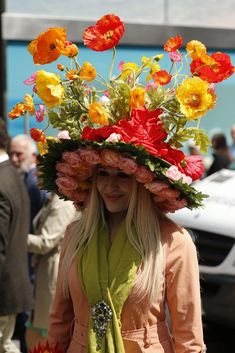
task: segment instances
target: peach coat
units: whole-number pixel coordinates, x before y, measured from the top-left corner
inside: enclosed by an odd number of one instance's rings
[[[164,266],[165,270],[161,285],[161,290],[156,300],[150,307],[143,301],[137,304],[135,298],[137,293],[134,286],[130,295],[124,305],[121,318],[122,326],[121,330],[126,353],[194,353],[205,352],[202,326],[198,263],[196,250],[190,236],[187,232],[165,217],[160,223],[165,262]],[[55,298],[49,321],[48,340],[51,345],[58,343],[65,353],[86,353],[87,345],[89,314],[90,308],[80,284],[77,269],[77,259],[73,260],[68,276],[70,297],[65,298],[62,291],[62,284],[60,272],[58,278]],[[168,330],[166,308],[168,304],[171,324],[171,330]],[[71,227],[67,228],[64,245],[69,241]],[[60,258],[63,259],[63,250]]]

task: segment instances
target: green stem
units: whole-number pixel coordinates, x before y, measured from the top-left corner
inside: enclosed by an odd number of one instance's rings
[[[112,59],[110,69],[110,78],[109,76],[110,80],[111,81],[113,73],[113,69],[116,53],[116,49],[114,46],[113,51]]]

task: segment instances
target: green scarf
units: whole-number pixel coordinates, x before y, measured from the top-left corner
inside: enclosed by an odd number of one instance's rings
[[[141,256],[133,247],[128,240],[126,232],[125,221],[119,227],[117,233],[111,246],[110,247],[108,232],[107,228],[96,229],[87,246],[85,246],[79,251],[78,258],[78,271],[82,286],[91,308],[97,304],[98,306],[96,313],[95,318],[99,319],[100,308],[107,305],[107,317],[111,313],[112,316],[108,322],[107,330],[95,332],[95,320],[92,314],[94,310],[91,309],[88,338],[88,348],[87,353],[92,353],[96,352],[103,353],[125,353],[121,333],[121,314],[123,306],[131,291],[138,267],[141,261]]]

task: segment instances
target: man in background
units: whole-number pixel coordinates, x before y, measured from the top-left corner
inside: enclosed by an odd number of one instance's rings
[[[36,166],[37,150],[36,146],[34,142],[29,135],[23,134],[14,136],[11,140],[9,152],[10,158],[12,162],[25,184],[28,193],[30,204],[29,226],[28,233],[34,234],[33,223],[33,219],[38,213],[44,205],[47,198],[47,193],[39,188],[37,179],[36,170]],[[17,315],[14,337],[20,341],[21,350],[23,353],[27,353],[27,348],[25,338],[26,327],[25,326],[29,316],[29,313],[26,311]],[[34,268],[31,263],[32,255],[31,253],[28,253],[28,271],[30,278],[32,284],[34,284],[35,277]]]
[[[22,177],[26,186],[29,195],[30,203],[30,226],[29,233],[33,233],[33,228],[32,223],[33,219],[44,204],[46,197],[46,191],[39,189],[37,182],[36,169],[36,164],[37,150],[34,142],[29,135],[20,134],[16,136],[11,139],[10,148],[9,152],[11,160],[14,166],[15,166]]]
[[[29,202],[27,192],[25,186],[16,170],[12,165],[7,154],[8,142],[8,137],[5,122],[0,117],[0,353],[20,353],[19,349],[12,340],[15,324],[16,314],[33,308],[33,293],[32,286],[29,279],[27,257],[27,239],[29,227]]]

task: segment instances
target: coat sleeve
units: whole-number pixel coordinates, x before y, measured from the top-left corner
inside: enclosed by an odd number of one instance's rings
[[[56,247],[61,241],[64,235],[67,225],[73,221],[75,217],[76,211],[72,203],[68,201],[58,200],[55,205],[51,205],[53,206],[48,209],[48,214],[43,223],[40,229],[40,233],[38,235],[30,234],[28,235],[27,242],[28,251],[34,253],[42,255],[46,254]]]
[[[1,192],[0,194],[0,275],[4,264],[7,250],[8,242],[8,236],[10,228],[11,214],[11,207],[9,202],[4,196]]]
[[[201,312],[200,285],[199,276],[199,269],[196,248],[189,234],[183,228],[182,232],[177,231],[173,234],[169,243],[168,253],[166,261],[166,297],[170,313],[172,333],[175,346],[176,353],[201,353],[205,352],[205,346],[203,340],[203,334]]]
[[[62,280],[62,264],[65,250],[70,238],[70,225],[66,231],[62,247],[60,259],[56,290],[52,308],[49,315],[49,324],[47,338],[49,345],[53,347],[58,344],[60,349],[64,352],[66,352],[68,348],[70,341],[71,332],[74,320],[74,316],[73,305],[72,301],[71,296],[65,296],[63,291]]]

